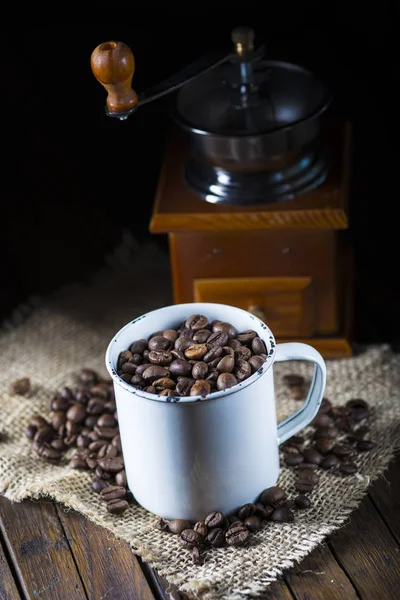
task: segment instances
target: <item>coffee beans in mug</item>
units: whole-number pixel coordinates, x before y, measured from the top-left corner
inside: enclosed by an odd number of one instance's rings
[[[191,315],[177,327],[153,333],[148,339],[135,340],[127,349],[121,352],[118,358],[117,372],[120,377],[135,388],[150,393],[174,397],[193,396],[205,397],[213,392],[228,389],[249,377],[263,365],[267,356],[267,349],[265,343],[255,331],[238,332],[233,324],[220,321],[210,321],[205,315]]]

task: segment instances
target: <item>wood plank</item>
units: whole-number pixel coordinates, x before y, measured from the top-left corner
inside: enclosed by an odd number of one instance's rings
[[[374,504],[399,545],[400,545],[400,454],[390,464],[383,476],[372,485],[369,494]]]
[[[0,600],[16,600],[21,597],[16,583],[9,565],[3,548],[0,540]]]
[[[336,559],[348,576],[359,595],[364,600],[394,600],[394,591],[398,588],[400,580],[400,548],[374,506],[370,498],[366,496],[362,502],[359,509],[352,514],[349,524],[330,537],[329,544]]]
[[[87,596],[78,572],[66,538],[63,531],[53,502],[49,501],[36,502],[28,500],[21,503],[12,503],[4,498],[0,497],[0,525],[4,539],[27,598],[34,598],[40,595],[40,600],[70,600],[85,600]]]
[[[268,588],[265,594],[258,596],[259,600],[294,600],[294,597],[282,577],[271,584]],[[154,582],[154,586],[158,591],[160,597],[166,600],[170,600],[170,596],[168,593],[169,587],[167,582],[153,569],[152,569],[145,564],[143,564],[144,571],[148,570],[149,577]],[[196,600],[195,595],[181,594],[181,600]]]
[[[285,580],[294,596],[298,600],[336,600],[354,600],[358,599],[358,595],[351,582],[346,575],[335,559],[327,545],[323,544],[317,548],[298,565],[285,574]]]
[[[109,598],[113,600],[154,600],[154,596],[137,559],[126,542],[119,540],[111,533],[93,523],[82,515],[73,511],[65,512],[62,507],[58,506],[57,511],[86,590],[88,597],[92,599]]]

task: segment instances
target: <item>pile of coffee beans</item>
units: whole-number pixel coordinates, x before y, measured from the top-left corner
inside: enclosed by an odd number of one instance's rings
[[[304,435],[295,435],[281,446],[281,454],[284,464],[296,472],[295,491],[291,497],[278,485],[262,491],[257,501],[245,504],[232,515],[224,515],[218,511],[212,512],[196,524],[183,519],[168,520],[159,518],[158,526],[162,531],[179,536],[184,547],[190,551],[195,564],[201,564],[203,551],[208,548],[244,545],[252,533],[259,531],[267,522],[284,523],[294,521],[297,510],[304,510],[312,507],[312,493],[318,484],[321,472],[325,470],[339,476],[350,476],[357,473],[357,455],[374,449],[375,443],[367,437],[369,430],[368,425],[371,409],[364,399],[354,398],[339,406],[324,398],[317,415],[309,426],[304,429]],[[71,467],[92,473],[92,488],[104,502],[107,512],[120,516],[135,501],[127,485],[118,426],[118,421],[112,381],[103,378],[93,370],[85,368],[80,372],[75,390],[64,386],[51,400],[49,418],[35,415],[31,418],[25,431],[28,438],[32,440],[34,450],[42,459],[52,464],[60,464],[67,459]],[[142,340],[133,344],[127,361],[121,363],[151,368],[160,364],[128,361],[138,354],[141,361],[149,359],[151,352],[175,357],[168,366],[175,360],[190,364],[192,377],[178,375],[173,381],[178,386],[181,377],[197,381],[193,375],[194,367],[204,361],[194,359],[176,358],[172,349],[153,349],[152,339],[174,337],[176,342],[186,329],[154,334],[148,341]],[[240,360],[252,365],[251,358],[264,360],[263,353],[257,354],[261,347],[253,346],[254,332],[245,332],[228,338],[227,343],[237,340],[238,346],[213,346],[221,349],[222,353],[213,367],[219,374],[214,383],[223,372],[216,367],[223,358],[232,356],[229,351],[223,354],[225,348],[233,349],[234,373],[241,367]],[[305,396],[307,384],[302,376],[293,374],[284,376],[283,381],[292,397],[299,400]],[[212,323],[210,331],[202,324],[201,329],[192,331],[209,331],[209,337],[215,333],[226,333],[228,324]],[[195,316],[185,322],[193,325],[200,316]],[[242,355],[246,348],[251,354]],[[151,384],[157,390],[154,379]],[[214,326],[220,327],[211,333]],[[72,447],[75,453],[70,456]],[[141,347],[141,353],[135,352]]]
[[[329,399],[323,398],[319,412],[306,430],[307,434],[293,436],[281,446],[285,465],[294,468],[297,474],[297,479],[295,485],[298,492],[304,493],[311,492],[319,482],[319,472],[326,470],[338,475],[352,475],[358,472],[357,458],[360,454],[374,449],[376,445],[374,441],[367,438],[369,432],[368,421],[371,411],[369,405],[364,399],[358,398],[349,399],[344,405],[334,406]],[[284,376],[283,383],[290,389],[294,387],[296,391],[292,398],[299,396],[298,390],[306,390],[306,382],[302,376],[294,374]]]
[[[90,369],[81,369],[76,388],[64,387],[52,398],[49,408],[50,414],[48,420],[38,415],[32,416],[25,431],[28,438],[32,440],[33,450],[44,460],[53,464],[60,464],[67,454],[69,465],[73,468],[88,471],[93,475],[92,487],[94,491],[100,494],[100,498],[105,502],[107,511],[116,515],[122,514],[133,501],[133,497],[127,486],[118,425],[118,421],[112,381],[103,379],[98,373]],[[76,451],[70,456],[72,447]]]
[[[264,342],[254,330],[238,332],[232,324],[215,320],[210,322],[205,315],[198,314],[190,316],[175,329],[169,329],[155,332],[147,339],[136,340],[124,351],[119,354],[117,372],[120,377],[135,388],[143,390],[151,394],[174,397],[191,396],[200,396],[204,397],[213,392],[230,388],[249,377],[261,367],[267,357],[267,350]]]
[[[303,510],[311,507],[311,501],[304,494],[299,494],[290,499],[285,491],[279,486],[272,486],[262,492],[256,502],[243,504],[234,514],[226,515],[219,511],[212,512],[203,520],[195,523],[182,519],[167,520],[160,519],[157,526],[162,530],[174,534],[179,535],[183,546],[192,552],[192,557],[195,564],[202,564],[202,551],[208,548],[217,548],[231,546],[240,546],[244,544],[252,533],[259,531],[266,522],[284,523],[294,521],[296,510]]]

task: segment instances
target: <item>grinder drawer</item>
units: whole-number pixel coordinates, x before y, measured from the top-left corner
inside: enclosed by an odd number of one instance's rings
[[[194,302],[214,302],[237,306],[254,313],[267,323],[276,336],[285,337],[307,337],[312,335],[314,328],[314,291],[311,277],[255,277],[253,278],[223,278],[195,279],[193,283],[194,289]]]

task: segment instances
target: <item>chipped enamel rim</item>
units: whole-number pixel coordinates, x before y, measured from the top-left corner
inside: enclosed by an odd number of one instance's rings
[[[242,309],[219,303],[189,303],[163,307],[149,312],[128,323],[114,335],[107,348],[105,358],[105,367],[115,383],[129,393],[147,400],[173,404],[190,404],[198,402],[207,402],[236,392],[247,387],[266,373],[274,361],[276,348],[276,341],[268,326],[256,316]],[[234,311],[246,318],[249,323],[248,329],[254,329],[267,346],[267,357],[263,365],[250,377],[230,388],[211,393],[205,397],[199,396],[181,396],[171,397],[152,394],[134,388],[119,377],[116,370],[118,357],[121,351],[128,348],[129,343],[122,349],[118,350],[118,343],[131,329],[130,344],[140,338],[146,338],[146,334],[134,335],[135,324],[148,318],[149,324],[147,336],[151,335],[156,330],[173,328],[174,315],[169,314],[163,328],[155,329],[151,324],[155,318],[164,313],[173,313],[175,309],[180,311],[184,310],[188,317],[193,314],[205,314],[212,322],[213,318],[213,309],[217,308],[226,307],[230,311]],[[176,322],[180,324],[183,319],[177,319]],[[228,321],[234,325],[234,318]]]

